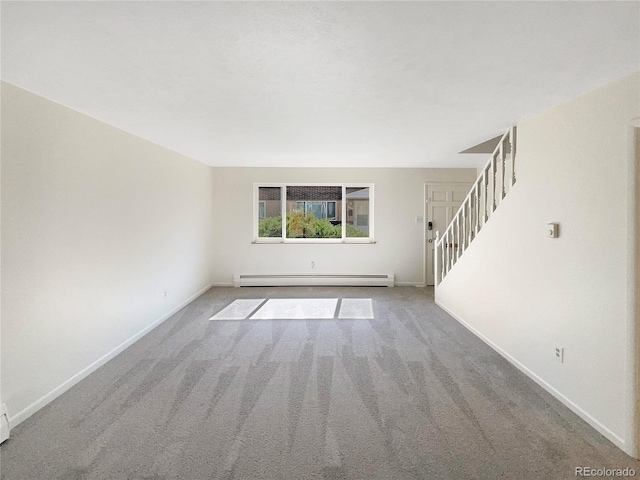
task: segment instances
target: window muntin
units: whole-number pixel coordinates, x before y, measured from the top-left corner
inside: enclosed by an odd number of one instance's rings
[[[344,243],[373,243],[373,184],[277,184],[265,185],[255,184],[256,200],[254,211],[254,237],[256,242],[297,243],[303,242]],[[282,226],[283,216],[286,220]]]

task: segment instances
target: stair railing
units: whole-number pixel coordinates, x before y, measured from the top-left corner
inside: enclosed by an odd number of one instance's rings
[[[514,125],[503,135],[487,163],[449,224],[442,236],[436,231],[434,254],[434,274],[436,286],[442,281],[479,233],[516,181],[515,159],[516,155],[516,128]]]

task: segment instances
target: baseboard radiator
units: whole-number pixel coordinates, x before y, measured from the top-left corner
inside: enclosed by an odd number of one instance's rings
[[[367,275],[339,274],[294,274],[272,275],[253,275],[235,274],[233,277],[233,283],[234,287],[266,286],[375,286],[394,287],[395,280],[393,274]]]

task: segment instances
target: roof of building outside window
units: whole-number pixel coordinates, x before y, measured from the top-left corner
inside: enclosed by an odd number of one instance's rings
[[[341,201],[342,193],[342,187],[338,186],[287,186],[287,201]],[[281,197],[281,187],[259,187],[259,200],[264,201],[278,201]],[[347,198],[368,198],[369,194],[367,187],[349,187],[347,190]]]

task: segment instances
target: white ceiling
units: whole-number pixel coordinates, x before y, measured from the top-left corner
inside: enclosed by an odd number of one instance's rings
[[[500,134],[515,122],[640,69],[640,2],[80,2],[2,2],[2,79],[139,136],[213,166],[477,167],[487,157],[456,153]]]

